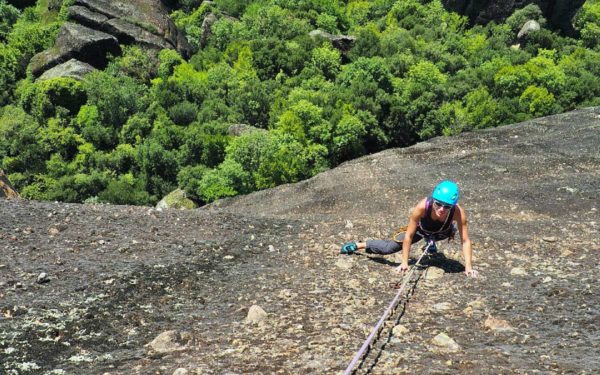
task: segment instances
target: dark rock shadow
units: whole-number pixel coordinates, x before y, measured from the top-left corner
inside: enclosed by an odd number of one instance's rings
[[[436,253],[424,257],[421,263],[424,267],[436,267],[442,269],[446,273],[459,273],[464,272],[465,268],[463,264],[453,259],[448,258],[442,253]],[[384,265],[394,267],[398,267],[400,263],[386,259],[387,258],[376,256],[370,256],[373,254],[354,253],[354,255],[365,256],[371,261]],[[409,258],[409,265],[414,265],[418,259],[415,258]]]
[[[465,268],[463,264],[453,259],[448,258],[442,253],[437,253],[430,256],[424,257],[423,265],[427,267],[436,267],[442,269],[446,273],[460,273],[465,271]]]

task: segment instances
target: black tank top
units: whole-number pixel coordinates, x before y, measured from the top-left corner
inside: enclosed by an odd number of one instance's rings
[[[428,235],[445,232],[450,228],[456,207],[457,206],[453,206],[450,210],[444,222],[440,222],[432,219],[431,214],[433,203],[433,199],[428,196],[426,204],[426,211],[424,217],[421,218],[418,224],[418,228],[423,234]]]

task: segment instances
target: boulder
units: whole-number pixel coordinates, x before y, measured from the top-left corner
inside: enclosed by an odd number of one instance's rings
[[[170,193],[157,203],[156,208],[159,209],[192,209],[196,208],[196,204],[194,202],[187,198],[186,194],[182,189],[177,189]]]
[[[96,69],[92,66],[76,59],[71,59],[64,63],[54,67],[48,70],[41,75],[38,79],[43,80],[55,78],[60,77],[70,77],[78,80],[82,80],[85,75],[95,70]]]
[[[246,124],[233,124],[229,126],[228,130],[228,134],[232,136],[239,136],[250,132],[257,131],[268,132],[264,129],[259,128]]]
[[[540,30],[540,25],[537,21],[533,20],[528,20],[522,27],[518,33],[517,38],[520,39],[527,36],[532,33]]]
[[[0,170],[0,198],[19,198],[19,195],[13,187],[4,172],[4,171]]]
[[[356,41],[356,37],[352,36],[340,35],[333,35],[329,33],[322,30],[317,29],[310,32],[309,36],[314,39],[325,39],[330,41],[334,47],[344,53],[348,52],[352,47]]]
[[[67,22],[61,28],[58,34],[55,46],[34,56],[30,63],[31,72],[35,77],[40,76],[43,72],[63,63],[73,58],[77,59],[99,69],[103,69],[107,63],[107,55],[111,54],[115,55],[120,54],[120,49],[118,41],[115,37],[106,33],[81,25],[75,23]]]
[[[200,40],[200,47],[204,47],[207,43],[208,39],[212,33],[212,26],[217,20],[217,16],[213,13],[209,13],[204,19],[201,26],[202,32]]]

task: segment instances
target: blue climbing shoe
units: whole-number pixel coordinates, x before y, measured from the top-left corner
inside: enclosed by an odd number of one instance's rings
[[[340,253],[350,255],[354,253],[358,250],[356,243],[357,242],[346,242],[341,248]]]

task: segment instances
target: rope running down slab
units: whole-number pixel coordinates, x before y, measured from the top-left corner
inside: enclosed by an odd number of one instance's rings
[[[418,260],[410,269],[396,295],[378,322],[373,329],[360,349],[356,354],[342,375],[349,375],[353,373],[354,368],[363,356],[364,356],[376,337],[380,332],[384,323],[400,301],[405,288],[411,278],[414,271],[420,264],[423,257],[428,251],[423,251],[423,252]]]

